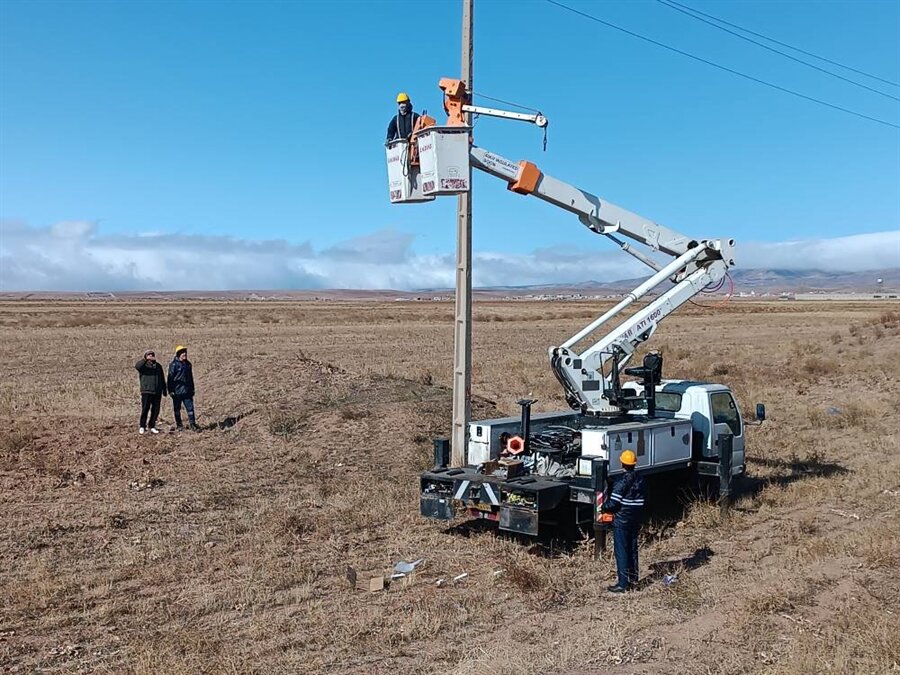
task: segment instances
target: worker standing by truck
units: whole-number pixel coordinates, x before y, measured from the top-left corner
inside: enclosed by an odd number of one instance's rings
[[[620,454],[620,461],[625,473],[617,479],[613,485],[609,499],[604,501],[601,511],[614,515],[613,526],[615,556],[617,568],[617,584],[608,587],[609,592],[622,593],[633,588],[639,581],[638,536],[644,509],[645,491],[643,478],[634,471],[638,459],[632,450],[626,450]]]
[[[409,138],[412,134],[419,116],[413,109],[412,103],[408,95],[404,92],[400,92],[397,96],[396,100],[398,107],[398,113],[393,117],[388,126],[386,142],[390,142],[394,140]]]

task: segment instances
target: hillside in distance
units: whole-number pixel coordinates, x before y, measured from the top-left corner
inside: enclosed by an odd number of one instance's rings
[[[0,292],[0,299],[48,300],[52,299],[75,300],[169,300],[188,299],[249,301],[272,300],[296,301],[311,300],[452,300],[454,293],[452,288],[425,288],[405,291],[389,289],[312,289],[176,290],[147,290],[118,292],[100,291],[60,291]],[[801,271],[769,269],[738,269],[732,272],[735,294],[773,295],[812,292],[851,293],[869,294],[877,292],[900,290],[900,269],[888,269],[860,272],[829,272],[817,270]],[[617,296],[632,290],[648,277],[604,282],[590,280],[572,283],[496,286],[474,288],[475,299],[524,298],[546,296]]]
[[[761,294],[773,294],[824,291],[850,293],[868,293],[900,289],[900,269],[888,269],[860,272],[831,272],[816,270],[736,269],[731,273],[736,293],[743,292]],[[552,284],[548,285],[495,287],[479,289],[483,291],[518,293],[527,292],[537,294],[583,294],[587,295],[614,294],[631,291],[648,277],[642,277],[609,282],[589,281],[567,284]]]

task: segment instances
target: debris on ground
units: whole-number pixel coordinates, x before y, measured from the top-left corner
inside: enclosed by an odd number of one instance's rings
[[[346,567],[346,577],[349,583],[358,590],[373,592],[379,591],[385,589],[385,577],[383,573],[370,571],[366,572],[361,572],[350,566]]]
[[[424,562],[424,557],[411,562],[401,561],[396,563],[393,570],[395,574],[405,575],[414,571],[420,564]]]
[[[128,524],[128,520],[124,515],[120,514],[114,514],[109,517],[109,522],[110,526],[114,529],[123,529],[127,528]]]
[[[139,480],[132,479],[128,483],[128,488],[135,491],[141,491],[161,487],[164,483],[163,479],[146,477]]]

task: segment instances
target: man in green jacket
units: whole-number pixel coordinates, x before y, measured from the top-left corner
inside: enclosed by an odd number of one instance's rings
[[[144,434],[149,423],[149,429],[152,434],[158,434],[159,432],[156,427],[162,396],[167,395],[167,387],[163,368],[156,360],[154,351],[149,349],[144,352],[143,358],[137,361],[135,368],[139,374],[141,398],[141,412],[139,430],[139,434]],[[149,412],[149,422],[147,418]]]

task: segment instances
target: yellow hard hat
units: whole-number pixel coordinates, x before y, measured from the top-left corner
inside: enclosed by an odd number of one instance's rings
[[[180,353],[182,351],[186,351],[187,349],[185,346],[181,345],[177,345],[175,348],[175,353],[176,355]]]
[[[399,92],[396,98],[396,101],[398,104],[404,102],[409,102],[410,100],[408,94],[404,92]]]
[[[623,466],[636,466],[637,458],[635,454],[632,450],[626,450],[621,453],[620,457],[620,461]]]

